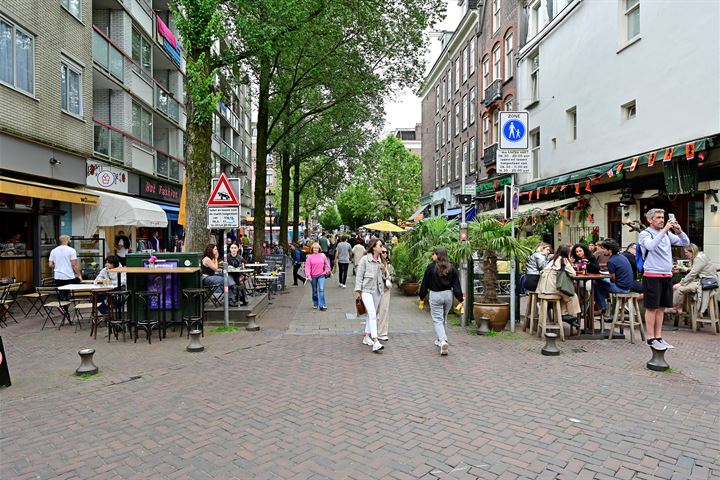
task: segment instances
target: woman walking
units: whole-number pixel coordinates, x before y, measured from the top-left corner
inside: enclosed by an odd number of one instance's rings
[[[375,238],[368,243],[367,254],[363,256],[358,265],[355,286],[355,299],[361,299],[367,311],[367,319],[363,344],[371,346],[373,352],[378,352],[384,348],[378,338],[377,313],[385,283],[387,268],[380,258],[384,246],[381,240]]]
[[[445,327],[447,316],[453,306],[453,296],[460,302],[464,302],[458,272],[450,262],[447,250],[442,247],[436,247],[432,253],[432,261],[426,269],[419,291],[419,296],[422,302],[429,290],[429,298],[430,310],[436,334],[435,345],[439,347],[441,355],[447,355],[449,350]]]
[[[389,324],[389,305],[391,293],[392,281],[394,274],[394,269],[390,262],[388,250],[386,245],[383,245],[381,256],[382,261],[386,268],[387,275],[386,276],[384,288],[380,301],[377,314],[378,330],[378,340],[385,341],[389,340],[388,334]]]
[[[330,265],[326,255],[321,250],[320,244],[316,242],[312,244],[311,249],[312,253],[306,257],[305,264],[305,270],[306,278],[311,278],[312,293],[313,309],[320,309],[322,312],[327,310],[325,299],[325,275],[330,274]]]

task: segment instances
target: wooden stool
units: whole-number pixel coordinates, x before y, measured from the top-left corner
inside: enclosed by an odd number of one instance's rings
[[[709,290],[709,299],[707,312],[708,312],[709,317],[702,316],[702,311],[699,315],[694,309],[690,317],[692,322],[692,330],[697,332],[699,323],[701,325],[706,324],[710,324],[712,329],[713,334],[717,335],[720,330],[720,325],[718,312],[717,295],[718,289]],[[694,301],[693,299],[693,308],[695,308]]]
[[[634,329],[637,324],[643,341],[646,339],[644,325],[641,317],[639,304],[638,300],[640,295],[636,293],[630,293],[624,294],[618,293],[616,294],[611,294],[615,305],[612,323],[608,332],[608,339],[611,339],[616,325],[622,327],[627,326],[630,330],[630,342],[634,344]],[[628,320],[625,320],[625,306],[629,308],[628,316]]]
[[[528,296],[525,316],[525,320],[526,318],[524,329],[526,332],[529,329],[530,334],[534,334],[535,329],[536,325],[536,321],[539,322],[537,304],[538,300],[538,296],[537,292],[531,291],[526,292]]]
[[[562,341],[564,341],[564,328],[562,324],[562,306],[561,304],[562,296],[558,294],[543,294],[541,293],[536,295],[540,303],[539,312],[538,335],[544,338],[547,330],[559,330],[559,334]],[[548,323],[548,307],[553,304],[553,323]]]

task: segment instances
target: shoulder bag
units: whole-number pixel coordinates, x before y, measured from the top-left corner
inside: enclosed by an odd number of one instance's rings
[[[565,263],[563,259],[561,262],[561,269],[557,272],[556,283],[556,287],[558,291],[564,295],[569,296],[575,295],[575,287],[573,282],[568,273],[565,269]]]
[[[355,300],[355,302],[357,315],[363,315],[367,312],[364,304],[361,298],[359,298]]]
[[[704,277],[700,279],[701,289],[704,291],[709,290],[713,290],[719,288],[717,277]]]

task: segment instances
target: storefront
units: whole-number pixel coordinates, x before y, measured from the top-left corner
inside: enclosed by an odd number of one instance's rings
[[[159,180],[154,178],[143,176],[139,176],[139,196],[156,205],[164,210],[168,222],[166,228],[158,229],[159,236],[161,244],[161,249],[167,250],[171,248],[173,237],[183,238],[183,227],[177,223],[179,212],[179,208],[182,192],[182,186]],[[149,240],[155,232],[155,229],[143,228],[138,230],[138,240]]]

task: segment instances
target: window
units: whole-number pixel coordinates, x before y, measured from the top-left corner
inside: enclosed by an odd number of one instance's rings
[[[455,75],[454,80],[455,78],[454,89],[456,91],[458,91],[460,87],[460,66],[461,58],[457,58],[455,61]]]
[[[632,40],[640,35],[640,0],[624,0],[624,5],[625,9],[624,13],[625,31],[625,40],[628,41]]]
[[[500,0],[492,0],[492,9],[493,13],[492,18],[492,32],[494,33],[498,31],[500,27]]]
[[[500,111],[496,110],[493,112],[492,121],[492,132],[491,132],[493,144],[498,142],[499,135],[499,131],[498,127],[499,123],[499,112]]]
[[[489,130],[489,117],[487,113],[483,115],[483,144],[485,148],[490,145]]]
[[[512,33],[508,33],[505,38],[505,62],[504,79],[507,80],[513,76],[514,72],[514,60],[513,41],[513,37]]]
[[[455,103],[455,111],[454,128],[454,132],[457,136],[460,132],[460,103]]]
[[[34,95],[34,37],[0,16],[0,81],[14,88],[25,92]]]
[[[463,144],[462,149],[462,162],[460,172],[462,176],[465,176],[467,172],[466,173],[468,162],[468,144],[467,142]]]
[[[140,65],[150,75],[152,75],[152,54],[151,45],[149,41],[134,28],[132,30],[132,59]]]
[[[447,142],[449,142],[451,141],[451,131],[452,133],[451,122],[452,116],[449,114],[447,117],[447,125],[446,132],[447,138],[446,136]]]
[[[469,93],[469,124],[471,125],[475,123],[476,117],[476,90],[473,86]]]
[[[438,188],[440,184],[441,174],[441,168],[440,163],[441,165],[441,160],[436,160],[435,163],[435,188]]]
[[[447,180],[447,174],[446,176],[447,170],[446,163],[449,163],[449,159],[450,155],[446,156],[448,157],[442,157],[441,162],[442,162],[441,169],[441,185],[445,184]]]
[[[442,94],[444,94],[446,90],[441,89],[440,94],[442,102],[441,103],[444,107],[445,101],[445,96]],[[447,81],[445,78],[442,83],[444,89],[447,89]]]
[[[490,83],[489,57],[486,55],[483,60],[482,64],[483,82],[482,89],[487,89]]]
[[[571,108],[566,111],[567,133],[568,142],[574,142],[577,138],[577,114],[576,107]]]
[[[500,44],[497,44],[494,48],[492,53],[493,65],[493,80],[498,80],[502,78],[501,59],[501,51]]]
[[[536,35],[539,31],[541,27],[541,14],[542,16],[541,7],[541,0],[537,0],[530,5],[530,10],[528,28],[528,39],[529,39]]]
[[[436,98],[436,113],[439,112],[440,106],[440,98],[441,94],[440,90],[440,86],[438,85],[435,90]]]
[[[440,144],[443,145],[446,137],[445,131],[444,133],[445,125],[445,118],[443,117],[440,122]]]
[[[82,94],[82,69],[67,61],[61,62],[61,109],[65,112],[81,117],[83,115]]]
[[[531,103],[539,101],[539,54],[536,53],[535,55],[529,58],[530,66],[530,83]]]
[[[468,57],[469,69],[470,75],[474,74],[476,69],[476,39],[472,38],[469,45],[469,59]]]
[[[134,137],[148,144],[152,144],[152,114],[147,110],[134,102],[132,104],[132,133]]]
[[[540,178],[540,131],[541,130],[537,129],[530,132],[530,143],[532,163],[533,173],[533,178]]]
[[[435,147],[436,151],[439,150],[440,146],[440,127],[439,123],[436,123],[435,126],[435,140],[436,144]]]
[[[463,107],[462,120],[463,130],[467,129],[468,123],[468,117],[469,113],[468,104],[468,96],[466,95],[464,96],[463,97]]]
[[[505,103],[505,111],[513,111],[513,98],[514,97],[510,96],[506,98]]]
[[[461,165],[460,148],[456,146],[455,151],[455,178],[456,180],[460,178]],[[450,171],[447,172],[450,173]]]
[[[447,100],[449,101],[451,100],[452,70],[448,68],[447,75],[447,88],[446,92]]]
[[[477,162],[476,153],[476,141],[475,137],[472,137],[469,142],[469,161],[468,165],[469,173],[474,173],[476,169]]]
[[[463,83],[467,81],[468,77],[469,64],[468,59],[468,49],[467,47],[463,50],[462,57],[462,65]]]
[[[81,4],[80,0],[60,0],[61,6],[67,10],[71,14],[79,20],[81,20]]]
[[[636,117],[636,102],[637,101],[633,100],[621,106],[622,110],[623,120],[628,120],[632,119]]]

